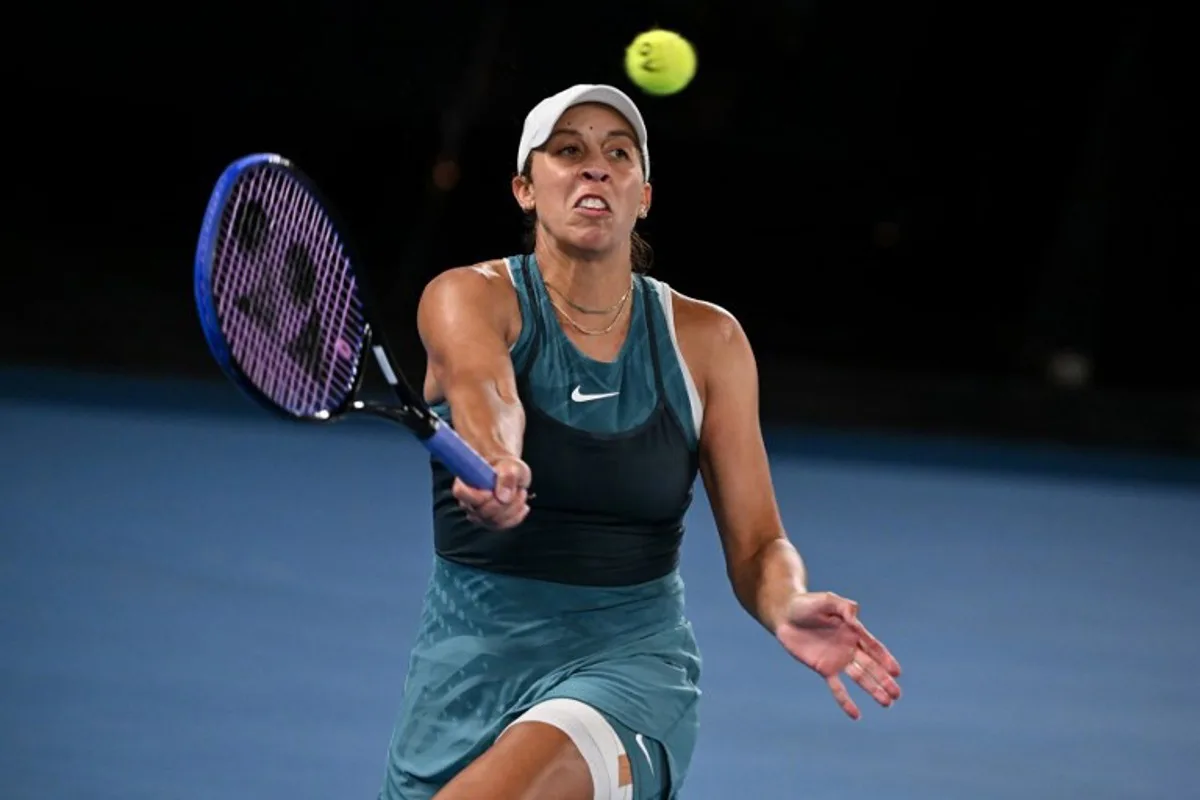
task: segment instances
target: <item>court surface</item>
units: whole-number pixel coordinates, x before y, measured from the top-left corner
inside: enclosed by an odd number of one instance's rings
[[[0,374],[0,795],[6,798],[348,800],[375,797],[431,557],[427,470],[421,449],[382,423],[310,428],[274,423],[224,386],[161,384],[10,372]],[[809,561],[814,588],[835,590],[862,601],[864,619],[892,648],[905,667],[903,699],[891,710],[878,709],[859,691],[865,719],[855,724],[843,717],[820,680],[794,662],[737,607],[728,586],[703,491],[691,512],[683,565],[692,616],[705,657],[703,731],[685,797],[928,800],[1163,798],[1192,796],[1200,778],[1200,587],[1200,465],[957,444],[773,432],[770,439],[776,485],[790,530]]]

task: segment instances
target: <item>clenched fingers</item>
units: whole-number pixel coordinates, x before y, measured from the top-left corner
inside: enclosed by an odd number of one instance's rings
[[[456,481],[452,493],[471,522],[484,526],[501,529],[514,527],[523,521],[529,513],[528,492],[524,489],[518,489],[508,502],[501,502],[492,491],[473,489],[460,481]]]

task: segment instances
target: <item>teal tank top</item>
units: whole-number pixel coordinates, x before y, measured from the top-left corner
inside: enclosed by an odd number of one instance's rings
[[[685,514],[691,503],[698,464],[697,447],[702,410],[694,386],[676,345],[669,286],[645,276],[635,276],[631,297],[631,322],[625,343],[613,362],[599,362],[583,354],[562,330],[533,256],[519,256],[505,260],[520,304],[522,327],[511,353],[526,422],[523,456],[532,469],[534,494],[529,515],[521,525],[508,531],[485,530],[467,520],[451,494],[453,475],[432,460],[435,548],[442,558],[480,569],[577,585],[631,585],[659,578],[677,567]],[[434,409],[452,423],[454,411],[443,402]]]

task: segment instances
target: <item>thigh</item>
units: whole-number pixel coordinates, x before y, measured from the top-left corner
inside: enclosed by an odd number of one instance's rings
[[[579,700],[562,697],[541,701],[516,718],[490,748],[437,794],[438,800],[456,800],[479,797],[482,792],[498,799],[547,800],[569,797],[581,800],[666,800],[671,782],[664,745],[629,728],[615,718]]]
[[[436,800],[476,800],[481,797],[505,800],[630,800],[610,792],[608,786],[615,780],[620,742],[600,713],[578,701],[558,698],[539,702],[517,717],[502,731],[490,747],[449,782],[436,796]]]
[[[609,714],[603,714],[604,718],[622,745],[632,781],[632,800],[665,800],[670,796],[671,776],[665,748],[662,743],[630,728]]]
[[[574,745],[575,750],[587,766],[595,800],[665,800],[670,796],[671,778],[666,750],[662,743],[631,728],[613,716],[577,699],[559,697],[540,702],[512,723],[535,721],[560,729]]]

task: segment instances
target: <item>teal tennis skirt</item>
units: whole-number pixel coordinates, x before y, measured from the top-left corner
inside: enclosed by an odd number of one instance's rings
[[[578,699],[664,747],[670,772],[670,796],[676,796],[686,777],[698,731],[700,654],[684,609],[684,586],[678,571],[644,584],[613,588],[572,586],[490,573],[436,558],[408,671],[400,713],[392,738],[380,800],[425,800],[484,752],[511,721],[540,701],[559,697]]]

